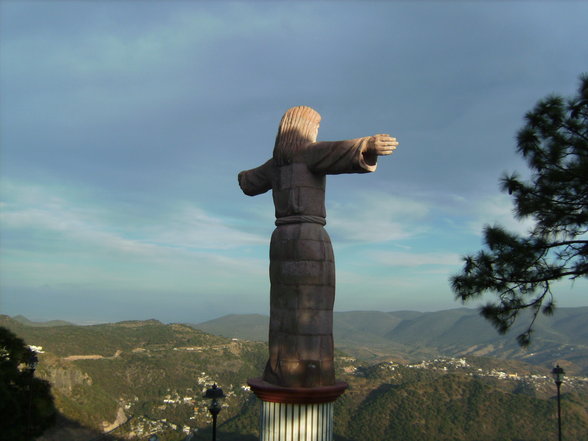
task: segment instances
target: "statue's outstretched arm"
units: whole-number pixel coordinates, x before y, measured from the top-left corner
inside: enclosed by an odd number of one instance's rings
[[[273,159],[271,159],[262,165],[253,169],[242,171],[238,174],[238,178],[239,186],[246,195],[251,196],[259,195],[268,191],[271,189],[271,170]]]
[[[330,142],[318,142],[311,145],[304,151],[305,161],[310,169],[315,173],[324,174],[361,173],[373,172],[376,168],[378,156],[387,155],[391,154],[396,148],[398,144],[396,139],[386,134],[378,134],[376,135],[349,140]]]
[[[390,155],[396,149],[399,144],[395,138],[387,134],[377,134],[370,137],[367,144],[367,154],[376,154],[377,156]]]
[[[368,139],[363,150],[362,151],[362,161],[369,166],[375,166],[377,162],[377,156],[391,155],[398,145],[396,138],[394,138],[387,134],[377,134],[363,139]]]

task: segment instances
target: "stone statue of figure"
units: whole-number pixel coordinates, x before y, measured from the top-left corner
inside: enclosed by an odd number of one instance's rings
[[[300,106],[289,109],[281,119],[272,158],[257,168],[240,172],[238,176],[239,185],[246,195],[253,196],[272,190],[276,221],[270,244],[270,310],[269,357],[263,376],[264,381],[282,387],[314,387],[329,386],[335,384],[333,330],[333,309],[335,294],[335,272],[334,257],[330,239],[326,231],[325,188],[327,174],[375,172],[378,156],[391,154],[398,144],[395,138],[382,134],[349,140],[330,142],[316,142],[321,116],[310,107]]]

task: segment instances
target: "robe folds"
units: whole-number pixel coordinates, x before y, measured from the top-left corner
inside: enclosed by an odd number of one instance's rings
[[[271,189],[275,208],[276,224],[270,243],[270,303],[269,358],[263,376],[264,381],[283,387],[315,387],[335,384],[333,334],[333,308],[335,296],[335,268],[333,252],[330,239],[324,227],[326,223],[325,196],[326,174],[332,174],[373,172],[376,168],[377,155],[366,153],[369,137],[343,141],[311,143],[300,149],[288,164],[278,165],[272,158],[259,167],[239,173],[239,185],[245,194],[252,196],[264,193]]]

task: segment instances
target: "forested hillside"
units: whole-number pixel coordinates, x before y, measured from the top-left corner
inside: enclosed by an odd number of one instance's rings
[[[489,323],[481,318],[476,310],[464,308],[433,312],[400,311],[390,312],[364,311],[334,312],[334,335],[337,348],[363,360],[374,362],[392,359],[397,361],[410,362],[437,356],[486,356],[510,360],[516,359],[543,366],[553,365],[563,358],[567,361],[570,373],[588,376],[588,307],[574,308],[559,308],[552,317],[541,316],[537,319],[532,346],[523,349],[516,343],[516,336],[523,331],[525,316],[507,335],[499,335]],[[269,317],[258,315],[229,315],[210,321],[193,325],[197,329],[227,337],[243,335],[252,340],[267,341]]]
[[[267,348],[264,343],[214,336],[184,325],[175,324],[167,325],[154,320],[87,326],[70,325],[43,327],[25,325],[5,316],[0,316],[0,325],[9,328],[29,344],[42,347],[37,375],[51,381],[57,407],[70,420],[38,441],[88,440],[88,428],[95,433],[110,431],[110,440],[143,440],[155,432],[162,441],[181,441],[191,432],[196,440],[209,440],[211,420],[202,393],[205,388],[217,382],[228,396],[219,418],[219,441],[255,441],[258,433],[258,401],[245,387],[247,378],[260,375],[265,362]],[[549,366],[537,366],[519,361],[477,357],[441,358],[409,363],[390,361],[366,362],[339,352],[336,360],[338,377],[351,385],[335,406],[335,439],[339,441],[426,440],[480,441],[521,440],[551,440],[556,432],[555,386],[549,375]],[[588,431],[588,379],[574,376],[567,378],[562,388],[566,440],[581,440]]]

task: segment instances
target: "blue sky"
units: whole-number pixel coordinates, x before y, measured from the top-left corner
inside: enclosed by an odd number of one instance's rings
[[[510,199],[498,191],[498,179],[504,171],[525,171],[525,163],[515,155],[514,135],[537,100],[551,93],[570,95],[576,91],[579,73],[588,71],[588,4],[581,2],[418,2],[149,1],[1,1],[0,5],[0,188],[1,203],[0,312],[45,320],[56,318],[84,322],[155,318],[165,321],[201,321],[230,313],[267,313],[269,309],[268,247],[274,219],[270,194],[247,198],[237,186],[237,172],[259,165],[270,157],[279,120],[286,108],[308,104],[323,115],[319,140],[339,140],[387,132],[401,143],[394,155],[382,158],[375,174],[329,176],[327,187],[327,229],[333,241],[337,265],[337,310],[436,310],[457,307],[447,279],[461,268],[460,256],[480,249],[482,225],[498,222],[518,232],[530,227],[512,220]],[[587,282],[561,283],[556,290],[559,306],[586,306]]]

